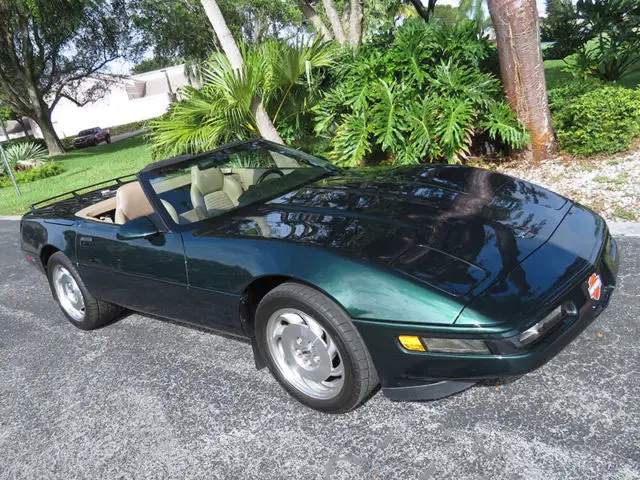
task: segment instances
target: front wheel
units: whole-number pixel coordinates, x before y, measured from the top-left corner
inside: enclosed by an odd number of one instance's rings
[[[81,329],[86,330],[96,329],[114,320],[123,309],[115,305],[95,299],[88,291],[73,264],[62,252],[57,252],[50,257],[47,266],[47,274],[53,295],[65,315],[72,324]]]
[[[267,294],[260,303],[256,312],[256,341],[274,377],[292,396],[304,404],[319,411],[334,413],[344,413],[354,409],[366,400],[378,385],[378,377],[367,348],[348,315],[331,299],[314,289],[305,285],[294,283],[284,283]]]
[[[107,144],[111,144],[111,137],[109,136],[107,136],[105,140]]]

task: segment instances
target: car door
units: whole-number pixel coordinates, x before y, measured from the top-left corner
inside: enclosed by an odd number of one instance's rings
[[[76,238],[77,246],[78,269],[82,278],[90,292],[97,298],[137,311],[182,321],[193,321],[193,309],[189,301],[188,282],[183,245],[180,233],[169,232],[157,234],[150,238],[143,238],[123,240],[117,238],[119,225],[89,221],[85,221],[79,225]]]
[[[233,239],[220,238],[213,234],[204,233],[206,228],[182,232],[190,281],[190,296],[195,316],[200,324],[205,327],[234,334],[244,335],[240,317],[240,313],[242,286],[248,284],[252,277],[252,273],[241,265],[247,259],[243,252],[234,247],[235,243]]]

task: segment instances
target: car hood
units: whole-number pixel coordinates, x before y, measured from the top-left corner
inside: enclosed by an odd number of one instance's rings
[[[261,205],[242,208],[227,222],[217,224],[216,234],[247,237],[258,237],[312,245],[333,250],[390,269],[454,297],[470,297],[490,284],[500,275],[508,273],[549,238],[565,216],[571,204],[567,199],[535,185],[487,170],[461,166],[436,165],[416,168],[351,171],[303,186]],[[207,235],[204,227],[195,235]]]

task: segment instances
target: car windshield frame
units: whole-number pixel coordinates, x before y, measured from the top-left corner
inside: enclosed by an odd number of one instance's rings
[[[291,147],[274,143],[263,139],[258,139],[233,143],[211,151],[196,155],[189,155],[173,158],[148,165],[136,174],[142,188],[153,207],[155,212],[161,219],[167,232],[184,232],[192,230],[212,221],[220,221],[232,215],[245,208],[266,203],[310,183],[330,175],[335,175],[341,172],[341,169],[333,165],[326,160],[306,153]],[[195,165],[201,162],[207,162],[207,167],[222,167],[228,160],[228,156],[232,154],[261,149],[270,150],[292,158],[312,167],[318,167],[323,169],[324,173],[265,197],[233,208],[220,214],[189,223],[176,223],[167,210],[163,207],[159,196],[153,186],[154,180],[158,178],[158,172],[173,168],[177,169]]]
[[[92,128],[83,130],[78,133],[78,137],[82,137],[92,135],[96,133],[97,132],[97,128]]]

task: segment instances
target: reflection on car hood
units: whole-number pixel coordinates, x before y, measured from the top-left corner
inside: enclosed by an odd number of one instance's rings
[[[262,205],[243,208],[225,222],[216,223],[216,234],[259,237],[313,245],[329,249],[389,268],[418,280],[431,287],[457,297],[467,297],[484,288],[500,275],[509,272],[549,238],[570,208],[571,201],[535,185],[500,174],[470,167],[437,165],[422,167],[349,172],[301,187]],[[199,234],[208,234],[202,228]]]

